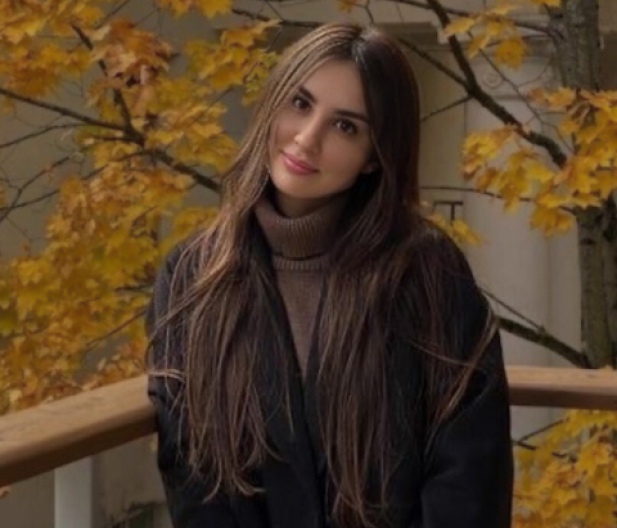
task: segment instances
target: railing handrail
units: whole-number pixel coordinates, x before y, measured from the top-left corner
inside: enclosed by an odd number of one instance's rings
[[[80,459],[123,444],[155,432],[154,412],[146,396],[146,375],[135,378],[0,417],[0,487],[26,479]],[[609,370],[589,370],[563,368],[508,366],[507,373],[512,405],[612,410],[617,410],[617,372]]]

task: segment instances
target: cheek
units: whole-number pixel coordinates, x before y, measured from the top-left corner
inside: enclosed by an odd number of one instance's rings
[[[275,146],[280,146],[292,140],[295,136],[295,131],[297,128],[297,123],[293,116],[283,110],[279,116],[273,121],[272,125],[271,140]]]
[[[358,175],[365,166],[370,154],[368,147],[361,145],[338,142],[333,142],[328,156],[333,166],[350,178]]]

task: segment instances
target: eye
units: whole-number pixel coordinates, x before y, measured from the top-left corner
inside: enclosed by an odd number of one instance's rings
[[[295,108],[301,111],[307,110],[310,106],[310,105],[309,101],[305,98],[299,95],[295,95],[292,99],[291,101],[291,105]]]
[[[344,133],[348,135],[355,135],[358,131],[358,127],[352,122],[348,120],[340,119],[335,122],[335,126],[341,130]]]

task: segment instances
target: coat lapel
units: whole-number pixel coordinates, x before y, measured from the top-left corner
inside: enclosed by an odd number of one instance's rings
[[[324,306],[326,287],[325,280],[321,290],[319,303],[312,334],[307,367],[307,371],[305,383],[305,411],[306,419],[313,448],[316,469],[319,479],[326,469],[326,457],[320,429],[319,420],[317,382],[319,367],[321,361],[318,336],[319,328]]]
[[[291,494],[301,493],[310,511],[317,512],[321,511],[322,505],[319,495],[316,469],[311,442],[311,437],[305,413],[305,401],[301,375],[284,303],[276,285],[276,280],[265,241],[262,234],[258,233],[256,237],[256,253],[266,273],[266,282],[268,304],[271,308],[271,323],[267,330],[268,335],[265,342],[268,346],[261,351],[258,380],[261,405],[268,433],[278,453],[286,463],[290,464],[302,486],[302,490],[286,489],[292,504],[298,497],[291,498]],[[285,376],[287,380],[288,394],[286,394]]]

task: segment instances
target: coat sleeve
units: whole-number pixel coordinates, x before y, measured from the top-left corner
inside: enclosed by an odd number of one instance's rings
[[[202,482],[192,475],[191,469],[186,461],[186,442],[181,433],[181,413],[175,400],[181,384],[176,380],[153,375],[152,370],[170,363],[164,360],[164,350],[160,340],[155,339],[152,344],[149,357],[148,395],[156,411],[158,447],[157,461],[165,492],[171,518],[174,528],[235,528],[236,524],[234,520],[228,498],[222,495],[216,496],[207,503],[203,502],[207,492]],[[170,280],[178,260],[179,250],[174,250],[159,271],[149,306],[146,315],[146,328],[148,334],[151,338],[157,322],[166,313],[170,294]]]
[[[480,365],[482,370],[472,376],[468,389],[455,413],[441,425],[434,438],[425,460],[425,477],[421,498],[421,523],[419,528],[510,528],[513,475],[513,464],[510,431],[510,413],[507,383],[499,334],[497,332],[488,345]],[[473,283],[471,288],[465,286],[464,305],[459,307],[465,312],[463,319],[467,327],[465,340],[469,345],[469,339],[477,339],[485,320],[488,303]]]

